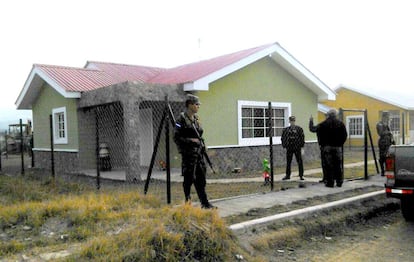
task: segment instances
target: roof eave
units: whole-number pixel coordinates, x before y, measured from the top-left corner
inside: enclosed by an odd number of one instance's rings
[[[264,57],[269,56],[273,59],[307,87],[313,91],[318,96],[318,101],[331,100],[336,100],[336,93],[332,90],[311,72],[299,62],[277,43],[272,45],[247,57],[203,77],[192,82],[186,83],[184,85],[184,91],[208,91],[210,83],[219,79],[254,62]]]
[[[360,94],[380,101],[384,103],[386,103],[405,110],[413,110],[414,108],[414,107],[412,107],[406,106],[384,98],[371,94],[365,92],[361,90],[344,85],[340,84],[342,85],[338,85],[335,89],[335,91],[339,91],[341,89],[347,89],[349,90]]]
[[[41,80],[37,78],[34,77],[36,76],[35,71],[35,67],[33,67],[25,83],[23,88],[20,93],[15,103],[17,109],[31,109],[31,104],[30,106],[29,100],[33,100],[32,96],[33,94],[33,89],[35,89],[40,85],[35,83]],[[35,86],[33,87],[30,86]]]
[[[208,91],[209,89],[209,82],[205,81],[204,81],[201,79],[193,82],[184,83],[183,86],[183,90],[186,91]]]
[[[318,103],[318,111],[323,113],[325,114],[332,108],[328,106],[323,104]]]
[[[209,84],[217,80],[238,70],[266,56],[274,50],[274,45],[259,51],[244,58],[236,62],[226,66],[220,69],[200,78],[195,80],[192,84],[188,84],[186,90],[186,84],[184,84],[184,91],[208,91],[209,87]]]
[[[271,57],[286,70],[311,90],[318,96],[318,101],[331,100],[336,100],[336,93],[317,77],[297,60],[294,57],[278,44],[275,44],[275,51],[269,55]]]
[[[19,109],[31,109],[34,102],[38,96],[41,91],[41,89],[45,82],[47,83],[55,90],[65,98],[81,98],[81,92],[75,92],[67,91],[59,85],[46,74],[41,70],[35,66],[34,66],[26,81],[24,86],[15,103],[18,110]]]

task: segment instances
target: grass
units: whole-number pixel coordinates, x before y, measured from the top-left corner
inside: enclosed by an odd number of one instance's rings
[[[0,258],[14,259],[22,254],[34,256],[43,253],[66,249],[71,250],[72,254],[64,259],[68,261],[184,261],[231,261],[236,254],[249,255],[238,244],[236,240],[216,211],[208,211],[188,205],[174,206],[167,206],[160,203],[159,199],[141,194],[134,190],[110,190],[97,192],[94,188],[81,186],[57,180],[46,183],[28,175],[13,177],[0,175],[0,197],[2,204],[0,208]],[[73,188],[73,193],[66,189]],[[18,199],[9,201],[19,195]]]
[[[182,183],[171,183],[172,205],[166,205],[165,182],[150,183],[150,194],[142,195],[143,183],[127,185],[104,185],[98,192],[94,185],[54,179],[27,171],[24,176],[17,175],[12,177],[0,174],[0,259],[17,260],[22,254],[35,258],[40,254],[62,250],[69,250],[71,254],[63,259],[67,261],[179,261],[233,261],[236,254],[241,254],[247,261],[261,261],[260,257],[253,257],[239,244],[238,239],[227,229],[226,220],[221,219],[216,211],[208,211],[183,204]],[[268,191],[270,187],[263,187],[261,183],[208,184],[206,190],[210,199],[214,199]],[[363,166],[345,170],[345,177],[363,177]],[[275,182],[274,190],[298,186],[296,181]],[[305,169],[319,167],[320,163],[317,161],[306,164]],[[353,160],[361,161],[360,155],[351,154]],[[301,233],[292,229],[289,238]],[[257,246],[264,246],[263,241],[258,241]],[[375,170],[375,165],[370,165],[370,171]],[[193,189],[193,199],[198,199]],[[271,234],[270,239],[276,237]],[[351,161],[349,157],[345,162]]]

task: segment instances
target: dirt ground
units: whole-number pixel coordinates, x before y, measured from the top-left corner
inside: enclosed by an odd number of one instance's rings
[[[333,210],[318,212],[309,217],[280,221],[263,229],[256,230],[237,236],[242,246],[249,250],[253,257],[260,256],[266,261],[406,261],[412,261],[413,254],[405,252],[413,244],[412,236],[414,232],[414,226],[408,226],[401,232],[400,222],[395,222],[395,218],[401,216],[398,201],[394,199],[388,199],[383,196],[371,200],[340,207]],[[255,209],[242,216],[227,218],[226,223],[231,224],[268,215],[336,200],[345,196],[341,194],[304,200],[288,206],[278,206],[268,209]],[[14,162],[13,171],[17,173],[21,171],[20,166],[15,164],[21,162],[20,156],[14,156],[3,162],[3,168],[11,168],[8,164]],[[375,191],[379,187],[371,187],[366,192],[354,191],[346,192],[347,196]],[[389,233],[392,232],[396,235],[402,235],[405,231],[409,232],[404,237],[392,239],[390,245]],[[407,249],[394,250],[405,245],[410,245]],[[26,166],[30,165],[29,158],[25,158]],[[261,241],[265,241],[266,245],[260,246]],[[394,257],[397,251],[398,257]]]
[[[383,197],[373,199],[337,208],[333,210],[318,212],[309,217],[278,222],[263,229],[257,230],[239,236],[241,244],[251,251],[252,256],[261,256],[268,261],[398,261],[412,261],[412,252],[398,252],[398,248],[405,245],[408,251],[412,249],[406,244],[413,245],[412,234],[407,234],[402,238],[393,239],[389,242],[391,229],[398,235],[400,229],[393,224],[401,222],[394,222],[396,217],[401,221],[398,201],[394,199],[388,199]],[[261,241],[266,241],[264,245],[260,248]],[[410,228],[411,232],[414,232],[414,227]]]
[[[335,236],[329,240],[323,239],[315,240],[316,244],[307,246],[305,250],[298,252],[299,257],[305,257],[304,261],[355,261],[368,262],[373,261],[377,262],[382,261],[391,261],[408,262],[413,260],[414,253],[412,249],[414,241],[412,237],[414,232],[414,225],[403,220],[400,212],[389,212],[364,223],[351,230],[345,232],[341,235]]]

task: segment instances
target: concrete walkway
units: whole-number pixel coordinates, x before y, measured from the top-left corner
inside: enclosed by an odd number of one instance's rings
[[[385,178],[378,175],[374,175],[365,180],[361,179],[359,180],[345,181],[341,187],[337,187],[331,188],[327,187],[322,183],[307,183],[303,182],[300,187],[284,190],[265,193],[246,195],[223,199],[210,200],[214,205],[218,207],[218,211],[221,217],[225,217],[245,213],[254,208],[269,208],[276,205],[287,205],[297,201],[319,196],[323,196],[337,193],[359,188],[374,186],[383,187]]]
[[[252,178],[238,177],[237,178],[237,174],[234,174],[234,178],[227,178],[215,179],[213,174],[209,174],[207,179],[207,183],[221,183],[244,182],[263,182],[263,178],[260,176]],[[100,176],[105,179],[117,180],[121,181],[125,181],[126,178],[124,170],[111,170],[113,171],[100,172]],[[304,171],[305,182],[316,182],[321,179],[319,178],[306,177],[309,175],[320,173],[322,173],[322,168],[318,168],[314,169],[309,169]],[[171,170],[171,182],[182,182],[183,180],[180,169],[175,168]],[[162,171],[155,169],[151,175],[151,178],[161,180],[166,180],[166,171]],[[360,162],[357,162],[344,165],[344,168],[350,168],[364,165],[364,161]],[[96,170],[83,170],[82,173],[92,177],[96,176]],[[298,171],[293,171],[291,175],[291,181],[299,181]],[[280,174],[274,174],[274,181],[278,181],[282,179],[285,175],[284,173]],[[374,160],[368,162],[368,164],[374,163]],[[146,177],[147,171],[143,172]]]

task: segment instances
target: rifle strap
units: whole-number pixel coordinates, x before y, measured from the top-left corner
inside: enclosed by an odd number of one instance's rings
[[[181,116],[183,117],[185,121],[187,126],[193,127],[193,123],[197,129],[199,126],[198,120],[198,116],[196,115],[194,115],[194,120],[191,120],[189,116],[184,112],[181,112]]]

